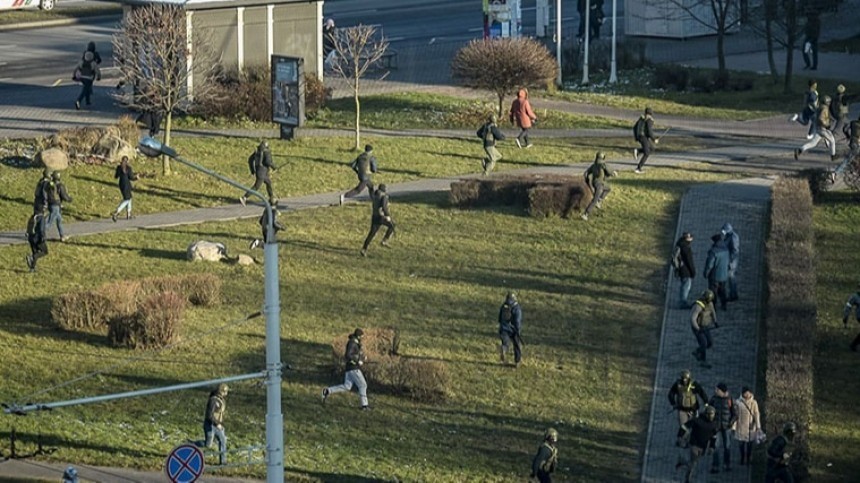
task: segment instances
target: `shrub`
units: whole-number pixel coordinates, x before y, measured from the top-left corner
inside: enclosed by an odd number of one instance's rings
[[[205,273],[199,274],[192,274],[181,276],[182,293],[187,297],[188,302],[196,306],[208,307],[218,305],[221,299],[222,281],[217,275]]]
[[[584,188],[584,184],[568,183],[570,184],[539,184],[529,190],[529,214],[534,217],[545,217],[553,215],[567,217],[573,210],[583,210],[592,197],[590,190]]]
[[[113,310],[109,317],[116,315],[130,315],[136,311],[139,298],[142,291],[141,282],[133,280],[122,280],[105,284],[96,291],[109,299]],[[107,320],[103,323],[106,327]]]
[[[62,329],[70,331],[77,330],[83,330],[104,329],[107,325],[107,321],[115,311],[110,299],[100,293],[89,291],[79,291],[60,295],[53,300],[51,311],[52,320]]]
[[[128,347],[134,349],[162,348],[178,340],[180,322],[185,309],[186,301],[183,297],[173,292],[163,292],[154,295],[142,301],[134,314],[114,317],[110,320],[108,337],[114,345]]]
[[[271,92],[270,69],[268,65],[247,66],[241,71],[235,69],[224,71],[218,77],[214,95],[194,103],[191,109],[192,113],[203,117],[244,118],[254,121],[271,121]]]
[[[689,85],[690,77],[690,71],[686,68],[675,65],[658,65],[654,72],[654,85],[659,88],[667,90],[672,89],[679,91],[685,91]]]
[[[305,103],[306,117],[309,119],[314,117],[319,109],[323,108],[328,101],[331,100],[332,92],[332,88],[326,88],[322,80],[320,80],[315,74],[307,73],[304,77]]]
[[[766,246],[768,270],[768,300],[765,320],[767,363],[765,375],[767,391],[765,410],[767,433],[777,435],[786,421],[794,421],[799,429],[791,462],[793,475],[801,482],[808,476],[809,455],[808,432],[811,424],[813,396],[813,341],[817,316],[815,296],[815,277],[812,217],[812,198],[807,180],[796,178],[780,178],[774,184],[772,192],[771,228]]]
[[[498,177],[483,179],[464,179],[452,183],[449,197],[452,204],[462,208],[493,205],[511,205],[521,207],[526,210],[533,216],[547,216],[551,214],[566,216],[574,209],[580,209],[590,201],[590,191],[581,178],[569,176],[555,176],[529,175],[523,176]]]

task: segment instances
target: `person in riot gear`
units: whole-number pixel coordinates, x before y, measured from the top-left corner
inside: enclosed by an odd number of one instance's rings
[[[522,340],[521,336],[522,322],[522,310],[517,300],[516,296],[513,292],[509,292],[499,311],[499,336],[501,341],[500,350],[500,359],[503,364],[506,363],[506,355],[511,345],[513,345],[514,355],[514,362],[517,367],[521,363],[522,355]]]
[[[204,431],[204,440],[196,442],[197,447],[210,447],[214,439],[218,439],[219,455],[219,464],[226,464],[227,439],[223,423],[226,410],[226,397],[229,391],[227,384],[221,383],[210,394],[208,399],[204,417],[203,427]]]
[[[700,384],[693,379],[690,370],[683,370],[668,392],[668,398],[671,406],[678,414],[679,429],[677,435],[678,439],[677,446],[684,446],[681,438],[684,434],[683,427],[686,423],[696,417],[700,404],[704,405],[707,401],[708,397],[705,391]]]
[[[372,195],[372,210],[371,227],[360,252],[361,256],[365,257],[369,246],[376,235],[381,226],[388,227],[380,245],[389,248],[389,240],[393,235],[395,231],[395,225],[390,214],[389,201],[389,196],[387,192],[387,186],[381,183],[378,188]]]
[[[601,208],[604,200],[611,190],[606,180],[618,174],[614,171],[610,171],[605,162],[605,154],[602,152],[597,152],[593,163],[585,172],[584,177],[586,184],[592,190],[593,198],[580,217],[587,222],[589,214],[594,207]]]
[[[693,355],[700,363],[703,367],[708,368],[712,367],[707,363],[706,356],[706,352],[712,345],[711,330],[719,327],[716,314],[713,303],[715,298],[714,292],[710,290],[705,290],[699,298],[694,303],[691,310],[691,328],[698,344],[698,348],[693,351]]]
[[[338,204],[343,205],[346,198],[351,198],[357,196],[366,188],[372,197],[374,193],[374,186],[372,180],[372,174],[378,172],[378,164],[377,160],[373,154],[373,149],[372,145],[368,144],[363,152],[352,162],[350,167],[356,174],[358,178],[358,183],[354,188],[347,192],[340,195]]]
[[[551,475],[555,470],[558,460],[558,452],[557,448],[558,436],[558,432],[553,428],[548,428],[544,434],[544,440],[539,448],[537,453],[533,459],[532,466],[531,477],[538,479],[539,483],[552,483]]]
[[[692,482],[692,477],[699,459],[706,454],[713,454],[718,430],[718,423],[716,419],[716,409],[711,406],[707,406],[703,414],[696,418],[686,423],[682,428],[684,432],[683,438],[689,441],[689,461],[681,458],[676,465],[676,470],[685,467],[687,468],[685,479],[686,483]]]
[[[272,160],[272,155],[267,141],[263,140],[258,146],[249,163],[250,168],[253,160],[253,167],[252,171],[255,176],[255,183],[250,190],[255,191],[265,184],[270,204],[274,205],[278,204],[275,196],[271,179],[269,175],[270,171],[274,172],[276,168]],[[252,195],[250,191],[240,197],[239,201],[243,206],[247,203],[247,198]]]

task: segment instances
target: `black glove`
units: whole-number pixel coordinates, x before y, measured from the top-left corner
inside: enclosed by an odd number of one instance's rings
[[[848,323],[848,317],[844,317],[842,321],[844,326],[847,327]]]
[[[720,327],[720,326],[716,321],[714,324],[714,328],[717,329],[721,328]]]

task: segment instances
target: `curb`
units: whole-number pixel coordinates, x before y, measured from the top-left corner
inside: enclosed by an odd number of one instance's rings
[[[63,18],[59,18],[54,20],[49,20],[20,23],[4,24],[0,25],[0,32],[51,27],[70,25],[82,23],[85,21],[102,21],[114,18],[121,18],[123,12],[119,11],[114,14],[97,14]]]

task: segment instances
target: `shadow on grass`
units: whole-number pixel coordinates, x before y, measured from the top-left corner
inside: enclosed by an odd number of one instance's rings
[[[0,193],[0,200],[2,200],[10,202],[27,206],[32,206],[34,202],[29,201],[22,197],[11,197]]]
[[[215,203],[232,203],[234,198],[225,196],[215,195],[209,195],[197,192],[191,192],[160,186],[155,186],[149,185],[145,189],[137,185],[134,188],[134,193],[141,194],[145,194],[150,196],[168,199],[180,203],[188,204],[194,207],[207,207],[211,204],[206,204],[196,203],[195,200],[200,200],[205,199]],[[103,179],[77,175],[75,178],[92,183],[101,184],[107,186],[116,187],[116,183],[112,181],[107,181]]]
[[[115,445],[102,445],[93,443],[81,438],[67,439],[63,437],[48,433],[36,434],[25,432],[16,432],[17,444],[23,445],[23,448],[18,447],[18,451],[22,453],[28,453],[35,450],[40,438],[44,448],[55,448],[60,452],[67,450],[83,450],[87,449],[106,454],[113,454],[120,452],[126,455],[138,458],[156,458],[163,459],[164,454],[161,452],[133,449],[129,447],[119,448]],[[10,432],[4,431],[0,433],[0,440],[8,442],[10,437]]]
[[[295,467],[285,466],[285,476],[287,476],[289,481],[305,481],[314,482],[337,483],[383,483],[391,480],[386,480],[355,475],[341,474],[322,472],[316,472],[308,471]]]

